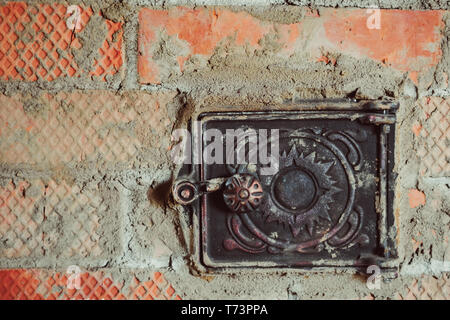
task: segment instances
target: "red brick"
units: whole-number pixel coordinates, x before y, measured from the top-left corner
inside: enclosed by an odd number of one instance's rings
[[[76,36],[85,29],[94,13],[90,7],[79,6],[80,10],[80,29],[70,30],[67,26],[67,20],[69,16],[66,5],[56,3],[50,4],[38,4],[34,5],[21,2],[10,2],[0,7],[1,14],[0,19],[0,80],[13,80],[34,81],[39,79],[51,81],[63,77],[77,77],[89,75],[99,79],[105,80],[106,75],[112,75],[118,72],[123,63],[122,58],[122,24],[105,20],[108,33],[103,42],[98,44],[100,59],[93,61],[92,68],[85,70],[79,67],[74,58],[74,53],[83,50],[83,46]],[[115,39],[111,36],[116,33]]]
[[[381,20],[380,29],[369,29],[366,24],[370,14],[364,9],[338,9],[324,8],[320,10],[320,14],[310,14],[311,10],[305,9],[305,17],[297,23],[283,24],[260,20],[245,12],[234,12],[224,9],[211,9],[205,8],[191,9],[178,7],[166,10],[142,9],[139,15],[139,52],[138,69],[141,83],[160,83],[165,80],[161,75],[158,61],[153,58],[153,52],[159,48],[158,42],[163,34],[180,40],[188,47],[188,52],[180,51],[176,59],[182,73],[184,62],[194,55],[210,57],[216,48],[224,43],[253,50],[260,48],[260,40],[271,34],[279,43],[281,49],[277,54],[286,58],[293,53],[308,53],[314,60],[325,61],[320,52],[324,50],[331,53],[341,53],[357,57],[367,57],[401,71],[421,72],[439,63],[442,53],[440,47],[443,25],[443,11],[421,11],[381,10]]]
[[[90,75],[101,77],[104,80],[106,80],[106,75],[113,75],[118,72],[123,63],[122,58],[122,46],[123,36],[122,23],[115,23],[109,20],[105,20],[108,28],[108,32],[107,37],[103,43],[99,50],[100,58],[99,60],[95,60],[93,65],[94,69],[90,73]],[[113,36],[117,31],[117,38],[113,40]]]
[[[437,64],[441,58],[442,52],[439,45],[442,37],[442,30],[444,25],[442,21],[443,12],[439,11],[382,10],[380,10],[380,29],[368,29],[366,19],[370,16],[365,9],[352,9],[350,10],[327,10],[323,17],[325,21],[324,26],[327,39],[342,52],[351,55],[364,55],[402,71],[420,71]]]
[[[82,92],[66,93],[62,92],[55,95],[43,94],[40,98],[33,100],[40,104],[43,109],[39,112],[25,112],[23,101],[30,100],[19,95],[11,97],[0,95],[0,162],[11,164],[21,164],[58,165],[67,163],[93,160],[105,163],[121,163],[130,166],[143,147],[157,147],[157,142],[162,143],[160,138],[155,140],[152,145],[145,138],[159,135],[169,130],[170,125],[174,119],[168,115],[167,105],[174,96],[174,93],[155,94],[138,93],[121,95],[106,91]],[[171,136],[167,133],[167,142]]]
[[[79,281],[77,281],[75,273],[67,273],[41,269],[14,269],[10,270],[0,270],[0,300],[115,300],[133,299],[138,300],[176,300],[181,298],[176,294],[174,288],[165,281],[164,284],[157,284],[151,280],[160,273],[156,273],[142,281],[137,279],[132,270],[128,271],[123,271],[119,280],[108,271],[84,272],[79,273]]]
[[[248,45],[256,47],[263,36],[271,32],[278,35],[280,43],[284,44],[287,51],[298,36],[299,30],[297,25],[277,25],[264,23],[244,12],[233,12],[221,9],[191,9],[179,7],[168,10],[141,9],[139,16],[140,27],[139,36],[139,57],[138,66],[141,83],[161,83],[158,67],[152,59],[152,48],[158,40],[158,32],[163,31],[170,36],[174,36],[186,42],[189,48],[189,54],[177,57],[182,71],[184,61],[191,56],[196,54],[210,56],[220,42],[229,37],[233,38],[233,43],[238,46]]]

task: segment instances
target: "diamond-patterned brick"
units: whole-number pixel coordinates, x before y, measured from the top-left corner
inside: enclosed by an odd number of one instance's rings
[[[122,22],[115,23],[107,20],[108,32],[107,36],[102,46],[99,50],[100,59],[94,61],[94,71],[89,72],[91,75],[98,76],[105,80],[107,75],[112,75],[116,74],[119,70],[122,64],[122,57],[121,52],[123,37]],[[117,36],[114,39],[114,34]]]
[[[167,104],[174,98],[175,92],[153,94],[143,93],[126,94],[122,95],[106,91],[59,93],[55,95],[44,94],[36,101],[42,108],[41,112],[35,113],[26,112],[24,106],[27,98],[18,95],[11,97],[0,95],[0,162],[11,164],[16,163],[21,163],[45,165],[57,165],[71,162],[90,161],[100,161],[133,165],[130,161],[134,159],[144,147],[157,147],[157,144],[142,141],[150,135],[160,135],[167,131],[174,119],[168,115]]]
[[[405,300],[450,300],[450,278],[449,274],[443,273],[440,277],[428,276],[424,275],[419,279],[414,279],[410,285],[402,292],[396,294],[395,298]]]
[[[421,121],[423,127],[417,140],[417,154],[421,157],[420,171],[422,175],[435,177],[450,176],[450,112],[450,98],[432,97],[425,97],[419,100],[418,106],[421,110]]]
[[[175,291],[160,272],[155,272],[152,280],[146,281],[140,281],[138,278],[134,277],[132,285],[130,287],[130,298],[140,300],[169,300],[173,299],[177,300],[181,298],[177,295],[174,295]]]
[[[8,185],[0,188],[0,239],[4,244],[3,248],[0,252],[0,257],[14,258],[24,256],[29,256],[37,253],[41,255],[43,251],[42,232],[38,231],[39,227],[45,218],[41,211],[34,212],[34,204],[41,199],[41,195],[32,196],[25,196],[25,190],[31,185],[26,181],[22,181],[18,183],[14,183],[11,181]]]
[[[39,180],[29,181],[10,182],[7,186],[0,187],[0,241],[5,244],[0,250],[0,257],[15,258],[32,256],[36,257],[60,254],[64,257],[94,257],[102,254],[102,249],[100,245],[100,216],[106,214],[107,209],[100,194],[97,190],[81,190],[77,185],[71,186],[64,182],[57,183],[53,180],[46,182]],[[64,244],[63,249],[55,250],[62,235],[67,236],[68,242]]]
[[[58,272],[42,269],[33,269],[29,270],[19,269],[13,269],[11,270],[0,270],[0,300],[84,300],[109,300],[142,299],[151,300],[155,299],[170,300],[177,300],[181,299],[172,286],[164,280],[164,285],[160,284],[158,285],[154,278],[162,279],[162,273],[156,272],[145,281],[138,280],[132,271],[123,271],[120,280],[116,280],[110,271],[81,272],[80,274]],[[125,284],[131,282],[131,287]]]
[[[0,29],[3,33],[0,39],[0,80],[21,80],[26,81],[45,80],[50,81],[62,77],[77,77],[89,75],[106,81],[106,75],[112,75],[118,72],[123,63],[122,56],[122,24],[113,22],[105,19],[105,23],[108,31],[104,40],[98,44],[98,49],[99,58],[92,61],[92,66],[88,70],[84,70],[78,66],[74,58],[74,52],[82,51],[82,45],[76,36],[85,29],[94,13],[91,7],[78,6],[80,14],[79,29],[72,30],[68,28],[67,23],[69,16],[66,5],[56,3],[48,4],[28,4],[21,2],[10,2],[0,7]]]

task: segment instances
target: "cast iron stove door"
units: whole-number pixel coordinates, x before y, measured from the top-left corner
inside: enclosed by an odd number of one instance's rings
[[[199,220],[198,229],[199,258],[204,266],[213,268],[234,267],[323,267],[356,266],[372,264],[365,257],[374,257],[381,264],[396,256],[394,236],[395,231],[392,207],[394,121],[395,104],[370,103],[353,111],[330,110],[321,112],[311,111],[283,112],[213,113],[201,115],[199,129],[193,140],[193,147],[199,140],[202,148],[198,153],[204,155],[187,179],[179,179],[174,191],[178,200],[184,196],[192,197],[192,202]],[[223,156],[218,150],[219,143],[211,147],[218,139],[224,147]],[[207,190],[201,191],[202,183],[213,185]],[[215,161],[204,160],[207,152]],[[186,183],[195,189],[185,191]],[[232,149],[225,150],[227,144],[232,145]]]

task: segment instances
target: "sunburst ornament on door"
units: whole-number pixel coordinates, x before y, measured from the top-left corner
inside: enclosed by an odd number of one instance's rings
[[[327,173],[334,164],[334,161],[325,162],[317,159],[315,151],[308,154],[298,153],[295,143],[287,154],[285,150],[280,156],[279,163],[279,171],[266,183],[270,184],[270,196],[266,197],[265,201],[260,210],[267,222],[279,222],[285,226],[289,226],[294,237],[298,235],[301,231],[306,229],[311,237],[314,232],[325,232],[328,230],[315,230],[319,225],[323,227],[323,220],[331,221],[330,212],[333,201],[333,196],[342,190],[336,185],[336,181]]]

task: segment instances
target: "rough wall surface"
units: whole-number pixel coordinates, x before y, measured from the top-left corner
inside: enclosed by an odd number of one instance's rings
[[[450,298],[450,195],[449,134],[450,7],[448,1],[377,1],[376,5],[381,8],[379,28],[368,28],[368,20],[374,13],[371,1],[256,1],[250,6],[244,1],[33,1],[0,3],[0,271],[0,298],[59,299],[69,298],[110,299],[248,298],[277,299],[337,298],[350,299],[409,299]],[[179,168],[170,160],[171,134],[174,129],[185,127],[191,115],[225,105],[230,110],[283,108],[286,101],[348,97],[362,99],[396,99],[401,103],[397,116],[395,211],[399,221],[399,244],[401,260],[396,277],[386,277],[378,289],[368,289],[365,276],[348,272],[263,272],[204,275],[198,276],[192,266],[191,245],[192,231],[186,223],[185,213],[167,195]],[[73,5],[77,5],[80,19],[74,21]],[[81,271],[81,278],[72,277]]]

